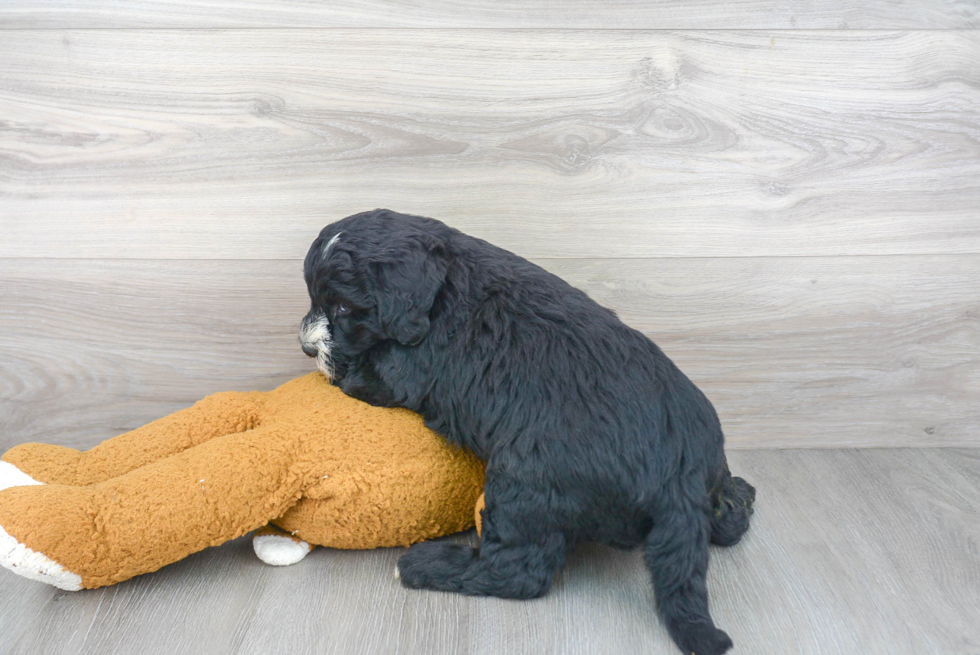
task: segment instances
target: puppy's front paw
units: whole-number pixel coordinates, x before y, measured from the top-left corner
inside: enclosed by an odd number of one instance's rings
[[[413,546],[399,560],[396,575],[405,587],[417,589],[432,589],[458,592],[462,575],[477,556],[477,551],[473,548],[458,544],[442,542],[423,542]]]
[[[683,623],[672,627],[671,634],[680,649],[686,654],[699,655],[720,655],[726,652],[732,647],[733,643],[725,632],[716,628],[709,623]]]
[[[391,407],[396,406],[390,396],[378,388],[369,386],[359,382],[355,379],[349,376],[341,381],[338,385],[345,394],[374,406],[385,407]]]

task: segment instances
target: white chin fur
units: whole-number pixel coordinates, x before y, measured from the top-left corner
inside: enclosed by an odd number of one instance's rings
[[[290,537],[277,535],[261,535],[253,538],[253,549],[257,557],[266,564],[277,566],[284,566],[294,564],[302,560],[311,550],[311,546],[305,541],[296,541]]]
[[[325,375],[328,379],[333,380],[333,372],[328,349],[326,351],[318,349],[320,351],[316,358],[317,367],[319,371]]]
[[[0,461],[0,490],[17,486],[40,485],[45,483],[36,480],[20,470],[14,465],[5,461]]]
[[[301,330],[300,338],[304,346],[317,350],[316,363],[318,369],[331,380],[333,377],[331,351],[331,336],[328,318],[321,314],[314,320],[304,325]]]
[[[20,576],[51,585],[67,591],[76,591],[82,589],[82,580],[80,576],[70,571],[41,553],[34,551],[20,543],[0,526],[0,565]]]

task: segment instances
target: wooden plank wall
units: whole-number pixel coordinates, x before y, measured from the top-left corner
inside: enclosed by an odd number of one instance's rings
[[[320,226],[350,213],[380,206],[436,217],[530,258],[579,286],[656,340],[715,401],[732,447],[973,446],[980,444],[980,8],[978,2],[749,2],[744,4],[628,1],[429,3],[422,9],[376,0],[341,3],[152,1],[132,3],[9,0],[0,6],[0,449],[28,439],[88,446],[223,389],[267,389],[311,368],[295,339],[306,304],[300,261]]]

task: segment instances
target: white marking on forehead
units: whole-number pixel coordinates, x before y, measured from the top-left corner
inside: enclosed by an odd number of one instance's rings
[[[324,247],[322,253],[323,259],[326,259],[329,255],[331,248],[337,243],[342,232],[332,237]]]

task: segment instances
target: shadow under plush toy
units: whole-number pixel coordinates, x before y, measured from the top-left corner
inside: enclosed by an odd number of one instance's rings
[[[472,454],[452,447],[425,426],[419,416],[407,410],[374,407],[344,395],[317,372],[288,382],[272,392],[229,392],[210,395],[191,407],[109,440],[86,452],[52,445],[24,444],[7,451],[0,462],[0,563],[15,573],[68,590],[107,586],[156,569],[261,527],[253,541],[257,556],[271,564],[289,564],[301,560],[314,545],[353,549],[406,545],[473,527],[475,506],[483,488],[484,466]]]

